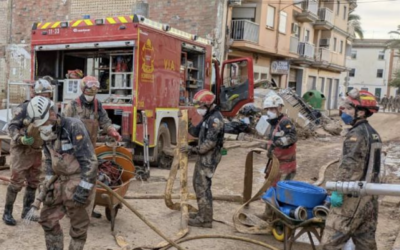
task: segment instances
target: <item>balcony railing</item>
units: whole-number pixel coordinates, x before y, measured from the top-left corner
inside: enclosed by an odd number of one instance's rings
[[[329,49],[325,48],[319,48],[316,53],[316,55],[315,57],[317,62],[325,62],[330,63],[331,55],[331,53]]]
[[[355,35],[355,29],[353,25],[349,24],[347,30],[348,34],[350,34],[350,36],[354,37]]]
[[[307,42],[300,42],[299,45],[298,50],[298,54],[302,57],[310,59],[313,59],[314,57],[315,49],[314,45]]]
[[[319,9],[319,19],[320,21],[324,21],[328,23],[333,25],[334,15],[332,10],[328,8],[324,7]]]
[[[299,38],[294,36],[291,36],[290,41],[290,53],[294,53],[297,54],[298,52],[299,42]]]
[[[240,41],[245,41],[254,43],[258,44],[259,42],[259,24],[257,24],[247,20],[233,20],[231,23],[231,37],[233,40]]]
[[[302,7],[303,11],[309,12],[316,15],[317,17],[318,15],[318,2],[316,1],[311,0],[307,0],[307,1],[302,2]]]

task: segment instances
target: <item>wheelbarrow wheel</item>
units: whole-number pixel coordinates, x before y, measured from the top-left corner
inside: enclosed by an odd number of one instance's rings
[[[112,219],[111,210],[107,207],[106,206],[105,211],[106,217],[108,221],[112,221]],[[119,207],[115,207],[114,209],[115,213],[115,217],[116,217],[119,209]]]
[[[272,233],[275,239],[279,241],[284,242],[285,238],[285,227],[284,225],[280,223],[275,223],[272,229]],[[290,234],[290,229],[289,232]]]

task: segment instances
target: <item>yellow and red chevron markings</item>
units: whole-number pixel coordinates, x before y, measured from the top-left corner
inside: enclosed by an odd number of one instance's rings
[[[133,15],[129,16],[108,17],[104,19],[104,24],[120,24],[129,23],[133,22]],[[68,21],[69,23],[69,27],[77,27],[90,26],[94,26],[95,24],[95,19],[79,19],[81,20]],[[62,21],[57,21],[55,22],[47,22],[39,23],[38,22],[37,29],[49,29],[60,28],[61,26]]]

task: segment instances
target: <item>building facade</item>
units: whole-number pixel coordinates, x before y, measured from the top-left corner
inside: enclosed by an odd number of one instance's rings
[[[336,109],[338,105],[338,98],[343,91],[343,85],[340,78],[341,72],[346,71],[345,58],[354,33],[348,26],[347,22],[349,11],[356,7],[355,2],[346,0],[334,1],[321,1],[308,0],[289,3],[272,2],[264,1],[241,1],[241,5],[231,6],[228,16],[231,37],[229,42],[230,48],[228,56],[231,58],[243,56],[250,56],[254,58],[255,64],[255,80],[274,80],[281,88],[292,87],[300,96],[310,89],[315,89],[324,93],[327,99],[326,109]],[[276,65],[286,65],[281,61],[288,62],[289,67],[284,70],[276,70]]]
[[[350,55],[347,58],[347,66],[349,69],[348,73],[343,74],[343,81],[347,80],[349,90],[356,88],[366,90],[372,93],[379,98],[381,98],[385,95],[395,95],[395,89],[388,86],[388,85],[394,74],[400,67],[398,54],[394,51],[386,48],[388,40],[378,39],[356,39],[353,43]]]

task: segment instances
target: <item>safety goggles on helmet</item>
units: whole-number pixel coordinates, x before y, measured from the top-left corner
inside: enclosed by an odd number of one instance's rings
[[[89,81],[85,83],[86,87],[87,88],[91,88],[95,87],[96,88],[100,88],[100,84],[99,81]]]

